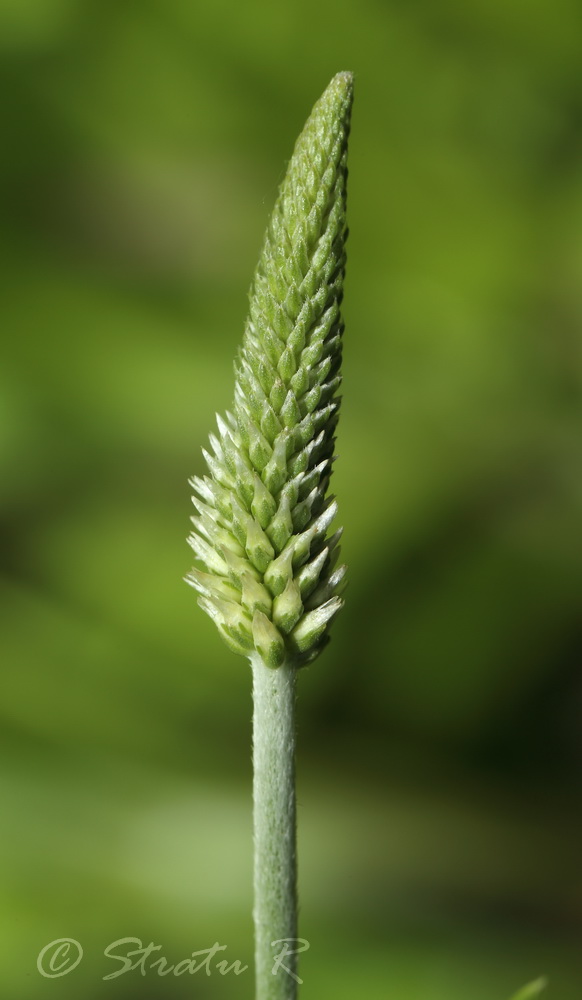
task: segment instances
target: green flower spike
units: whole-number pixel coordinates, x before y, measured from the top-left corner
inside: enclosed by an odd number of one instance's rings
[[[230,649],[248,657],[258,652],[266,665],[277,669],[284,661],[298,667],[314,659],[327,643],[330,624],[340,608],[345,566],[336,567],[341,530],[327,536],[338,507],[328,492],[338,414],[343,324],[340,311],[345,266],[347,147],[352,96],[352,75],[342,72],[334,78],[314,108],[298,140],[270,220],[250,294],[250,309],[235,373],[236,377],[233,413],[217,418],[218,434],[210,436],[211,453],[204,451],[209,475],[191,479],[197,513],[189,542],[205,570],[193,569],[186,579],[198,592],[200,605],[213,619]]]

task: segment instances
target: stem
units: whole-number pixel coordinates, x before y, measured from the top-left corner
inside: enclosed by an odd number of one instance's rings
[[[251,655],[254,710],[253,718],[254,810],[254,856],[256,1000],[296,1000],[297,992],[295,942],[297,936],[296,837],[295,764],[295,666],[285,663],[273,670],[265,665],[258,653]],[[277,963],[277,956],[283,955],[283,962]]]

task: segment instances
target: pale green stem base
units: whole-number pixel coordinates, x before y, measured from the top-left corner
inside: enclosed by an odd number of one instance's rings
[[[274,670],[265,666],[259,655],[255,654],[251,659],[253,675],[254,855],[254,900],[256,983],[256,1000],[296,1000],[297,992],[295,946],[297,935],[295,747],[295,668],[285,664]],[[277,964],[277,957],[283,954],[285,959]]]

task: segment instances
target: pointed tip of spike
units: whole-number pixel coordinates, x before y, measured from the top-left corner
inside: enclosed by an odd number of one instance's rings
[[[342,123],[346,126],[350,119],[354,88],[353,73],[344,70],[333,77],[314,106],[312,113],[306,125],[307,130],[311,121],[323,112],[327,116],[329,115],[336,124]]]
[[[343,71],[336,74],[332,79],[328,87],[328,90],[334,90],[342,93],[349,97],[352,95],[354,83],[354,74],[350,71]]]

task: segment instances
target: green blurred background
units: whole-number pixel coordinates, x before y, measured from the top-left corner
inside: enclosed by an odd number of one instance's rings
[[[351,154],[344,399],[334,489],[340,500],[351,586],[329,651],[299,679],[299,783],[301,934],[312,943],[302,962],[303,1000],[500,1000],[542,972],[550,977],[548,1000],[577,1000],[582,994],[581,624],[582,136],[582,49],[578,0],[444,0],[197,4],[190,0],[2,0],[0,8],[3,365],[0,377],[2,745],[1,937],[3,996],[10,1000],[43,998],[251,998],[253,974],[101,978],[120,966],[102,955],[107,944],[126,935],[155,942],[173,963],[220,941],[227,957],[251,964],[250,674],[246,663],[227,652],[181,579],[188,569],[189,476],[202,470],[200,446],[233,393],[232,361],[243,329],[247,291],[270,208],[294,141],[313,103],[335,72],[351,68],[357,76]],[[81,941],[86,957],[71,975],[51,981],[38,974],[35,959],[44,944],[66,935]]]

